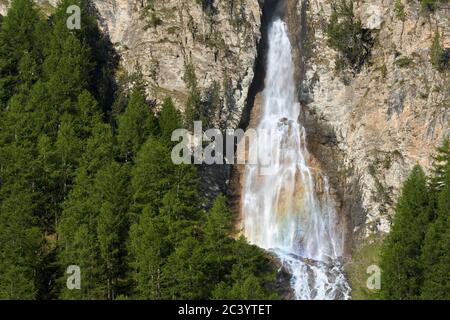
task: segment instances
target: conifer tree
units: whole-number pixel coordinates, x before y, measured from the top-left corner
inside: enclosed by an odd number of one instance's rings
[[[158,119],[159,126],[161,133],[161,140],[169,146],[174,144],[171,140],[172,134],[174,130],[182,128],[182,124],[181,117],[178,111],[175,107],[171,98],[166,98],[163,103],[161,112]]]
[[[128,221],[127,212],[129,203],[128,190],[128,175],[127,166],[121,167],[117,162],[113,162],[97,173],[95,181],[95,192],[99,193],[98,201],[99,212],[97,219],[97,239],[98,239],[103,271],[106,278],[107,298],[112,300],[117,295],[120,289],[120,285],[119,280],[124,277],[126,271],[124,258],[126,257],[126,253],[125,244],[127,236]]]
[[[162,271],[167,258],[173,249],[173,247],[169,239],[168,222],[164,217],[159,216],[148,207],[145,207],[140,216],[139,221],[131,226],[130,233],[130,251],[132,256],[131,263],[133,270],[133,278],[135,285],[136,297],[144,299],[161,299],[163,296],[163,286]]]
[[[232,232],[233,227],[232,223],[233,219],[233,215],[226,203],[226,197],[220,194],[215,200],[213,206],[209,212],[207,216],[204,231],[207,238],[211,241],[217,243],[228,238]]]
[[[235,299],[242,300],[249,299],[253,300],[266,299],[276,299],[277,295],[273,292],[265,288],[265,284],[273,279],[274,275],[274,271],[268,263],[268,261],[261,249],[248,244],[245,239],[242,237],[233,243],[232,252],[233,262],[228,275],[223,278],[221,282],[217,284],[213,291],[212,295],[214,299]]]
[[[203,263],[203,248],[199,240],[190,235],[180,242],[173,253],[168,259],[165,267],[163,276],[166,283],[166,293],[165,298],[174,300],[181,299],[195,300],[206,299],[209,293],[208,288],[212,285],[208,281],[206,268],[210,267]]]
[[[84,140],[88,138],[92,135],[92,131],[95,126],[102,122],[102,113],[100,108],[96,100],[88,90],[83,90],[77,98],[76,110],[73,118],[73,122],[75,129],[76,133],[79,138]]]
[[[437,31],[433,39],[432,45],[430,49],[430,61],[433,66],[439,71],[444,71],[444,70],[448,64],[449,60],[448,62],[449,57],[446,56],[446,53],[444,49],[441,45],[441,35],[439,31]]]
[[[40,61],[41,55],[38,37],[43,37],[43,33],[39,33],[40,29],[40,20],[31,0],[13,0],[6,16],[3,20],[0,29],[0,104],[5,104],[14,93],[16,93],[20,82],[32,80],[26,78],[31,74],[25,74],[23,78],[18,69],[24,70],[31,65],[37,68],[37,64],[43,62]]]
[[[420,166],[416,165],[403,187],[402,192],[398,202],[391,232],[387,238],[383,252],[381,266],[383,271],[382,282],[382,292],[385,299],[417,299],[420,295],[420,287],[422,280],[423,267],[421,261],[421,249],[424,239],[427,226],[430,220],[430,206],[425,174]]]
[[[200,90],[198,88],[197,78],[196,76],[195,69],[192,63],[186,63],[185,66],[185,71],[183,79],[189,91],[186,107],[184,115],[184,119],[186,128],[192,131],[194,127],[194,121],[202,121],[205,126],[207,121],[206,112],[204,112],[203,107],[202,99]]]
[[[6,198],[2,199],[0,207],[0,299],[35,299],[38,294],[38,290],[35,275],[37,271],[39,262],[36,256],[41,244],[42,238],[36,219],[33,213],[34,206],[32,196],[20,187],[17,181],[15,187],[11,186],[11,194]]]
[[[431,186],[433,190],[438,192],[440,190],[445,186],[446,180],[446,171],[450,163],[450,138],[446,138],[440,147],[437,147],[436,154],[433,158],[433,168],[432,166],[433,175],[431,181]]]
[[[133,209],[133,224],[130,235],[130,248],[133,271],[133,277],[137,284],[137,290],[141,297],[148,298],[165,298],[163,276],[163,265],[175,246],[181,241],[191,234],[199,211],[199,206],[197,188],[198,179],[196,174],[195,167],[177,167],[171,161],[169,148],[151,135],[137,155],[136,163],[132,171]]]
[[[150,134],[156,134],[156,121],[153,110],[146,101],[143,92],[135,88],[131,94],[131,95],[127,106],[124,113],[119,116],[118,121],[118,132],[117,139],[121,150],[121,154],[125,161],[126,162],[132,160],[139,150],[142,145]]]
[[[442,158],[446,160],[444,166],[441,161],[435,165],[435,173],[441,190],[438,194],[438,198],[436,210],[436,219],[432,222],[428,228],[422,250],[422,256],[424,267],[424,281],[421,289],[422,299],[442,300],[446,300],[450,299],[450,253],[449,249],[450,243],[450,164],[448,161],[448,140],[440,149],[440,155],[444,155],[447,151],[447,157]],[[442,159],[439,155],[437,159]]]
[[[101,251],[97,235],[99,231],[97,220],[102,203],[102,198],[95,186],[95,178],[97,173],[108,163],[114,158],[114,140],[111,127],[107,124],[99,123],[92,129],[93,135],[86,141],[86,150],[81,159],[81,164],[77,170],[74,185],[63,205],[63,211],[59,228],[59,243],[60,247],[59,264],[64,271],[69,265],[77,265],[81,268],[83,285],[81,290],[67,290],[64,285],[65,275],[60,279],[62,289],[61,298],[88,299],[99,298],[103,299],[107,298],[108,289],[102,266]],[[104,209],[103,214],[106,218],[110,217],[109,212]],[[103,245],[108,243],[104,240]]]
[[[172,131],[182,127],[182,119],[170,98],[165,100],[157,120],[152,104],[147,102],[142,76],[137,76],[125,110],[117,110],[118,128],[103,122],[108,120],[110,99],[101,96],[111,91],[109,60],[105,40],[99,32],[87,0],[61,0],[55,13],[46,20],[34,10],[31,0],[13,0],[7,17],[3,18],[0,33],[0,299],[36,299],[60,297],[66,299],[113,299],[130,295],[134,298],[211,298],[218,282],[236,292],[229,296],[249,298],[268,297],[263,285],[268,277],[268,261],[257,248],[231,238],[232,216],[224,197],[219,197],[207,216],[199,192],[199,177],[196,166],[174,165],[170,157]],[[191,120],[203,120],[203,105],[194,70],[190,64],[185,79],[190,91]],[[81,30],[68,30],[66,8],[74,3],[82,9]],[[68,290],[66,268],[71,265],[79,266],[81,271],[81,290]]]
[[[164,195],[170,190],[173,185],[175,168],[171,161],[169,153],[167,149],[157,138],[150,137],[142,147],[136,158],[136,163],[132,170],[132,179],[131,184],[133,195],[133,207],[139,212],[145,207],[149,206],[153,212],[158,212],[161,206]]]

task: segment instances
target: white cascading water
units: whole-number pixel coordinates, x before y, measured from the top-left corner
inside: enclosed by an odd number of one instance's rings
[[[312,168],[309,154],[306,145],[304,127],[299,123],[300,105],[296,99],[292,53],[286,25],[281,19],[276,19],[270,24],[268,38],[269,42],[266,77],[261,118],[257,128],[259,142],[249,146],[249,153],[254,152],[253,148],[257,148],[258,159],[270,159],[270,165],[258,160],[258,165],[246,165],[242,195],[242,209],[244,233],[250,242],[275,253],[292,276],[291,283],[296,298],[302,300],[350,299],[350,290],[342,270],[340,259],[343,253],[344,233],[336,214],[335,204],[329,193],[328,181],[319,169]],[[264,135],[262,141],[260,132],[270,133]]]

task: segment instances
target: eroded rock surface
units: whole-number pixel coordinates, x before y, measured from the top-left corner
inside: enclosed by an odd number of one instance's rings
[[[357,241],[388,232],[393,213],[393,205],[399,194],[400,187],[415,164],[421,164],[426,170],[430,167],[435,149],[449,133],[450,110],[450,74],[438,72],[430,63],[429,52],[435,32],[439,30],[442,35],[442,46],[450,48],[450,9],[445,6],[437,8],[435,12],[427,14],[421,13],[419,1],[404,1],[406,17],[404,21],[398,18],[394,10],[394,1],[358,1],[354,3],[355,16],[361,20],[363,26],[371,30],[375,40],[371,58],[360,73],[346,83],[335,70],[336,52],[328,46],[324,26],[331,13],[330,2],[321,0],[293,1],[297,7],[297,15],[306,10],[307,36],[303,38],[304,72],[300,80],[299,95],[304,107],[304,120],[309,133],[311,150],[323,163],[332,177],[340,199],[343,212],[351,216],[351,232]]]
[[[122,66],[131,73],[139,63],[149,84],[148,91],[149,96],[161,100],[168,96],[172,97],[180,109],[184,108],[188,93],[184,77],[186,65],[190,64],[194,67],[200,91],[205,92],[216,82],[220,88],[220,92],[222,107],[216,119],[229,127],[236,127],[242,114],[250,84],[253,79],[253,69],[257,51],[257,45],[260,38],[260,8],[257,0],[214,1],[211,8],[202,7],[201,1],[181,0],[155,1],[154,10],[145,10],[146,1],[108,0],[94,1],[100,15],[102,28],[110,35],[111,41],[122,57]]]

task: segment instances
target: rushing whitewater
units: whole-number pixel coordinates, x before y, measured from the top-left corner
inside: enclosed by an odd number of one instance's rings
[[[290,44],[285,23],[280,19],[275,19],[270,25],[268,37],[269,45],[267,60],[267,68],[261,118],[257,128],[258,135],[263,132],[267,134],[258,137],[258,143],[249,145],[249,152],[258,152],[259,165],[246,165],[242,195],[242,209],[244,233],[250,242],[275,253],[292,276],[292,287],[297,299],[349,299],[350,290],[343,273],[340,261],[343,251],[344,234],[335,211],[335,205],[329,193],[328,181],[320,171],[311,167],[310,156],[306,147],[305,130],[299,122],[300,106],[296,98],[294,79],[294,68]]]

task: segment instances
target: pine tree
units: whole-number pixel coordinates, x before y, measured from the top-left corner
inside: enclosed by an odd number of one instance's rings
[[[121,167],[117,162],[113,162],[97,173],[95,180],[95,192],[99,193],[98,203],[99,211],[97,219],[97,236],[104,273],[106,277],[107,289],[107,299],[113,299],[117,295],[120,289],[120,285],[119,281],[125,274],[125,269],[124,258],[126,254],[125,244],[128,225],[127,212],[129,203],[128,190],[128,170],[127,166]]]
[[[174,144],[171,140],[172,134],[174,130],[182,128],[182,124],[181,117],[179,113],[176,109],[171,98],[166,98],[163,103],[161,112],[158,119],[159,126],[161,133],[161,138],[164,143],[169,146]]]
[[[107,115],[110,111],[113,103],[115,87],[114,72],[118,65],[118,57],[110,42],[110,38],[100,31],[98,25],[98,18],[90,0],[78,0],[78,4],[81,8],[81,30],[76,34],[82,43],[86,44],[89,48],[93,63],[90,74],[89,83],[90,92],[98,103],[101,110]],[[74,0],[73,3],[77,4]]]
[[[35,11],[31,0],[13,0],[8,16],[4,18],[0,27],[0,150],[0,298],[29,299],[45,299],[57,297],[68,299],[113,299],[130,295],[137,298],[210,298],[219,282],[235,292],[232,296],[248,298],[268,297],[263,286],[269,274],[267,260],[256,248],[232,239],[232,216],[224,197],[219,197],[207,216],[199,189],[199,178],[196,166],[174,165],[171,160],[171,133],[182,126],[182,119],[169,98],[165,100],[157,120],[152,104],[147,102],[142,77],[137,77],[124,112],[119,109],[117,136],[112,125],[104,123],[108,118],[111,88],[108,52],[87,0],[62,0],[55,13],[46,21]],[[190,93],[191,120],[203,120],[203,105],[194,70],[190,64],[185,77]],[[68,5],[79,5],[82,10],[82,30],[69,30],[66,25]],[[78,265],[81,270],[81,290],[69,290],[66,286],[68,265]],[[215,94],[210,100],[217,102]]]
[[[234,276],[240,280],[235,281],[231,287],[222,282],[216,287],[213,293],[213,298],[221,300],[262,300],[275,299],[278,297],[274,294],[268,294],[267,292],[261,284],[260,280],[255,276],[251,274],[245,276]]]
[[[432,166],[433,175],[431,181],[431,186],[433,190],[438,192],[440,190],[445,186],[446,180],[446,169],[448,168],[450,161],[450,138],[446,138],[440,147],[437,147],[436,154],[433,158],[433,168]]]
[[[33,213],[33,202],[32,195],[20,187],[17,181],[15,186],[11,188],[11,194],[6,199],[2,199],[0,207],[0,299],[35,299],[38,294],[38,290],[35,276],[39,262],[37,258],[36,253],[40,248],[42,237],[35,217]]]
[[[431,63],[437,70],[442,71],[445,69],[448,64],[448,57],[446,57],[446,53],[444,49],[442,48],[441,43],[441,36],[438,30],[435,34],[432,45],[430,49],[430,61]]]
[[[98,241],[98,226],[97,219],[101,208],[102,198],[95,186],[95,177],[102,168],[114,158],[114,140],[111,127],[107,124],[99,123],[92,129],[93,135],[86,141],[86,150],[81,159],[81,164],[77,169],[73,187],[63,205],[63,211],[58,229],[60,238],[59,243],[60,248],[59,263],[63,271],[70,265],[78,265],[82,272],[82,290],[67,290],[64,283],[66,276],[61,276],[60,283],[62,289],[61,298],[83,299],[106,298],[108,290],[104,275],[100,245]],[[103,216],[110,217],[109,212],[103,209]],[[115,183],[108,187],[115,187]],[[104,240],[103,244],[108,243]]]
[[[78,161],[81,156],[82,149],[81,145],[82,143],[77,136],[73,125],[69,117],[65,117],[62,122],[58,131],[57,138],[55,144],[55,152],[59,164],[58,169],[60,172],[58,179],[61,185],[60,193],[66,195],[70,188],[75,170],[78,165]]]
[[[132,170],[132,178],[131,185],[133,193],[133,205],[138,212],[149,205],[152,211],[157,212],[161,206],[164,195],[172,188],[174,181],[174,174],[175,168],[172,162],[167,148],[154,137],[150,137],[142,147],[136,158],[136,163]]]
[[[276,299],[277,295],[273,292],[265,288],[266,284],[274,279],[275,273],[261,249],[248,244],[245,239],[242,237],[233,243],[233,255],[234,261],[228,276],[224,277],[222,281],[217,284],[212,294],[214,299],[234,299],[241,300],[248,299],[252,300],[267,299]]]
[[[207,125],[206,120],[202,111],[202,106],[201,95],[199,91],[196,89],[189,93],[186,106],[185,113],[185,124],[186,128],[192,131],[194,128],[194,121],[202,121],[203,125]]]
[[[185,66],[185,71],[183,79],[189,91],[184,117],[185,124],[186,128],[192,131],[194,128],[194,121],[202,121],[204,125],[207,125],[207,120],[206,113],[203,109],[202,99],[200,90],[198,88],[197,79],[194,67],[192,63],[187,63]]]
[[[130,232],[130,241],[131,265],[133,269],[133,278],[136,283],[138,297],[156,299],[164,297],[162,272],[167,258],[171,253],[176,243],[185,238],[192,231],[192,215],[194,215],[197,204],[193,205],[189,202],[194,198],[191,188],[196,186],[191,180],[192,176],[187,172],[182,172],[171,162],[169,149],[154,137],[150,137],[139,152],[132,173],[132,185],[134,205],[133,210],[133,225]]]
[[[16,93],[20,83],[26,81],[31,81],[28,77],[31,74],[20,74],[19,70],[27,70],[23,67],[32,65],[36,68],[38,63],[43,63],[40,61],[41,55],[38,37],[42,37],[42,33],[39,32],[41,27],[39,18],[31,0],[13,0],[6,16],[3,20],[0,29],[0,104],[5,104],[14,93]]]
[[[211,296],[215,286],[229,276],[232,266],[235,261],[236,257],[234,253],[234,241],[231,237],[233,226],[233,215],[226,203],[226,198],[221,195],[215,199],[213,206],[206,215],[206,220],[202,230],[204,235],[204,251],[202,259],[207,266],[206,271],[209,279],[208,283],[211,284],[209,297]]]
[[[77,98],[76,110],[74,114],[73,121],[76,133],[79,138],[84,140],[88,138],[92,135],[92,131],[94,127],[98,124],[102,122],[102,115],[101,110],[97,102],[90,92],[84,89]]]
[[[168,259],[165,267],[163,276],[166,284],[166,294],[165,298],[172,299],[184,299],[193,300],[206,299],[208,296],[208,287],[212,284],[208,282],[205,270],[208,266],[202,263],[203,259],[203,248],[200,242],[194,237],[191,236],[186,238],[178,244],[175,251]]]
[[[162,291],[162,273],[163,267],[167,258],[172,251],[173,247],[168,237],[169,232],[168,230],[169,224],[164,217],[159,216],[148,207],[145,207],[140,216],[139,221],[131,226],[130,233],[130,250],[132,258],[131,265],[133,269],[133,279],[135,283],[136,297],[143,299],[161,299],[163,294]]]
[[[34,10],[32,0],[13,0],[7,17],[3,19],[0,29],[0,140],[0,252],[2,259],[0,263],[0,293],[2,298],[53,298],[59,289],[61,297],[87,299],[113,297],[120,288],[119,279],[125,273],[124,246],[127,226],[125,217],[127,202],[128,181],[124,182],[128,169],[106,170],[116,155],[111,127],[102,123],[102,110],[94,98],[111,89],[108,85],[108,62],[104,55],[105,44],[98,30],[95,18],[89,11],[87,1],[63,0],[47,22]],[[64,270],[71,264],[79,265],[82,270],[82,291],[66,291]],[[81,30],[68,30],[66,8],[72,4],[78,5],[83,9]],[[59,251],[58,289],[54,288],[55,254]]]
[[[450,299],[450,254],[449,250],[450,242],[450,167],[447,154],[445,167],[441,161],[435,165],[435,173],[437,176],[441,190],[438,195],[436,220],[429,225],[422,250],[422,257],[424,265],[424,282],[422,286],[421,295],[422,299],[442,300],[446,300]],[[440,151],[448,150],[448,141],[446,141]],[[445,155],[445,152],[440,153]]]
[[[215,200],[212,208],[207,216],[204,231],[207,238],[211,241],[217,243],[221,241],[225,240],[229,237],[232,232],[233,228],[233,215],[226,203],[226,197],[220,194]]]
[[[117,139],[121,150],[121,154],[125,161],[126,162],[132,160],[139,150],[150,134],[156,134],[156,121],[153,110],[146,102],[144,94],[136,88],[132,93],[124,113],[119,116],[118,121],[119,125]]]
[[[383,271],[382,286],[382,292],[385,299],[417,299],[420,295],[420,288],[423,276],[423,267],[421,261],[421,249],[424,239],[427,226],[430,220],[430,206],[425,174],[420,166],[415,166],[411,174],[403,186],[402,192],[398,202],[391,232],[386,239],[385,246],[383,250],[381,266]]]

